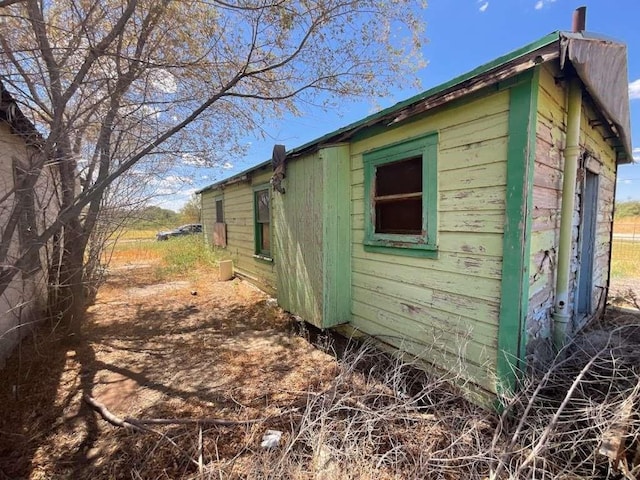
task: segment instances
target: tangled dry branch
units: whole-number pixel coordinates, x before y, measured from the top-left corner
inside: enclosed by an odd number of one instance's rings
[[[545,372],[525,374],[519,393],[506,400],[501,416],[467,402],[452,384],[453,376],[432,376],[399,359],[386,356],[365,345],[346,354],[331,385],[319,392],[289,392],[297,395],[296,411],[271,420],[193,426],[175,419],[154,423],[154,427],[167,429],[162,423],[177,423],[161,437],[151,451],[161,451],[164,442],[188,458],[185,467],[185,478],[329,479],[338,478],[512,479],[519,478],[554,479],[585,478],[635,479],[640,472],[640,420],[636,412],[640,395],[640,324],[629,323],[615,328],[594,329],[581,335],[570,345],[563,349]],[[258,445],[267,427],[284,431],[279,447],[265,450]],[[156,465],[151,463],[146,449],[146,459],[137,462],[136,474],[144,479]],[[237,439],[231,455],[227,447],[232,438]]]

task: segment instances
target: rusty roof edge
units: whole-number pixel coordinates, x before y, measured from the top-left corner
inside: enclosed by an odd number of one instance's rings
[[[560,32],[556,31],[538,40],[497,58],[474,69],[398,103],[364,118],[293,149],[287,152],[287,156],[294,155],[318,144],[329,142],[335,137],[342,136],[342,141],[346,138],[344,134],[362,127],[372,126],[384,118],[397,113],[406,108],[442,93],[447,90],[454,90],[458,88],[464,83],[478,77],[495,70],[519,58],[559,41]]]

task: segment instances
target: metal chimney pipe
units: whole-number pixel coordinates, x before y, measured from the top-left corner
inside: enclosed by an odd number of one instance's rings
[[[572,32],[577,33],[581,32],[586,30],[586,6],[581,6],[576,9],[573,13],[572,22]]]

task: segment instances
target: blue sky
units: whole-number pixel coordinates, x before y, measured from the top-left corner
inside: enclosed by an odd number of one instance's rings
[[[640,161],[640,30],[637,23],[640,16],[640,0],[588,0],[580,3],[567,0],[431,0],[423,14],[428,42],[424,45],[423,56],[429,64],[418,73],[424,90],[442,83],[556,30],[570,30],[573,9],[581,5],[587,5],[587,30],[609,36],[626,43],[628,48],[632,140],[636,159]],[[308,111],[302,116],[273,121],[266,129],[267,137],[263,139],[246,138],[249,149],[245,157],[219,168],[197,170],[192,173],[193,183],[180,194],[158,198],[156,203],[167,208],[178,209],[194,190],[215,182],[270,158],[273,145],[278,142],[291,149],[373,113],[374,106],[366,101],[343,102],[339,111],[326,112],[319,109]],[[618,173],[617,200],[640,200],[640,163],[621,166]],[[418,93],[420,90],[399,90],[382,102],[378,100],[378,107],[387,107]]]

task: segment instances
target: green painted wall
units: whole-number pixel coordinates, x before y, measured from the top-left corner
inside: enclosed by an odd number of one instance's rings
[[[320,152],[324,174],[323,203],[323,229],[324,233],[322,246],[323,256],[323,327],[329,327],[348,322],[351,317],[351,259],[350,222],[351,218],[350,197],[350,149],[348,144],[342,144],[323,148]]]
[[[510,90],[508,157],[507,162],[507,201],[505,211],[506,215],[503,244],[503,259],[500,313],[500,324],[498,332],[497,383],[498,393],[511,393],[516,385],[517,372],[522,371],[525,343],[523,332],[527,313],[529,294],[528,278],[532,201],[533,174],[535,155],[535,137],[539,74],[539,68],[534,68],[517,77],[518,81]]]
[[[501,288],[504,214],[507,179],[507,151],[510,94],[507,89],[441,110],[424,118],[351,144],[352,326],[393,346],[403,349],[437,365],[460,369],[464,378],[470,379],[485,391],[496,392],[495,376]],[[428,133],[438,132],[438,259],[416,258],[364,251],[362,243],[364,236],[364,182],[362,155],[366,151]]]
[[[285,194],[274,193],[274,216],[278,302],[286,310],[321,328],[325,328],[350,321],[350,244],[349,145],[337,145],[324,147],[317,153],[290,161],[287,165],[286,178],[284,182]]]
[[[285,194],[273,192],[272,197],[274,225],[274,241],[276,262],[278,302],[282,308],[303,318],[316,326],[322,326],[323,298],[323,239],[324,235],[322,202],[324,182],[323,165],[317,153],[287,163],[286,177],[283,183]]]
[[[223,195],[223,207],[227,233],[227,250],[234,262],[234,267],[236,271],[270,294],[276,294],[276,273],[274,264],[278,257],[274,256],[274,262],[268,262],[255,257],[254,215],[253,187],[268,183],[272,173],[268,168],[249,174],[249,180],[225,186],[218,189],[201,193],[203,211],[202,220],[207,241],[211,242],[212,223],[215,222],[215,199]],[[273,226],[274,209],[272,201],[271,220]]]

